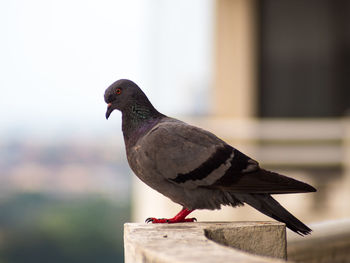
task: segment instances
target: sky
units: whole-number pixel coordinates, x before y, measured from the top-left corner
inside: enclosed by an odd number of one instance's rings
[[[204,113],[208,107],[208,88],[211,84],[212,12],[212,0],[181,1],[133,0],[129,1],[113,0],[29,0],[0,1],[0,72],[0,118],[1,122],[0,133],[35,133],[42,134],[54,132],[80,132],[89,130],[120,129],[120,112],[112,115],[113,124],[107,123],[104,117],[106,106],[103,100],[104,90],[118,78],[129,78],[138,83],[159,110],[167,114],[178,115]]]

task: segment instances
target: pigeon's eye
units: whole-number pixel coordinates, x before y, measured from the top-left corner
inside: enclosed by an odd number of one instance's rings
[[[121,94],[122,90],[119,88],[116,89],[116,94],[119,95]]]

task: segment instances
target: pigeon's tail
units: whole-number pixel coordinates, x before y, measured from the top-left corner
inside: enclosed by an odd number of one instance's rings
[[[244,195],[240,195],[240,199],[244,202],[248,204],[266,215],[271,217],[278,221],[285,223],[288,228],[302,236],[309,234],[312,230],[299,220],[295,217],[283,207],[272,197],[268,194],[248,194]]]

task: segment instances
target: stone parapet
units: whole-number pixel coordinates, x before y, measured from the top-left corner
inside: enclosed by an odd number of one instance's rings
[[[286,259],[286,233],[284,224],[276,222],[199,222],[197,223],[159,224],[150,224],[128,223],[124,224],[124,235],[125,263],[132,263],[137,262],[168,263],[191,262],[196,263],[201,262],[205,263],[220,262],[284,262],[283,259]]]

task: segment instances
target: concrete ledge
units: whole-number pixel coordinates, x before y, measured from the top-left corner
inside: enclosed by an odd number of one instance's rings
[[[281,259],[286,259],[286,242],[285,225],[277,222],[200,222],[196,223],[162,224],[150,224],[128,223],[124,224],[124,237],[125,263],[141,262],[164,263],[187,262],[251,262],[285,262]]]

